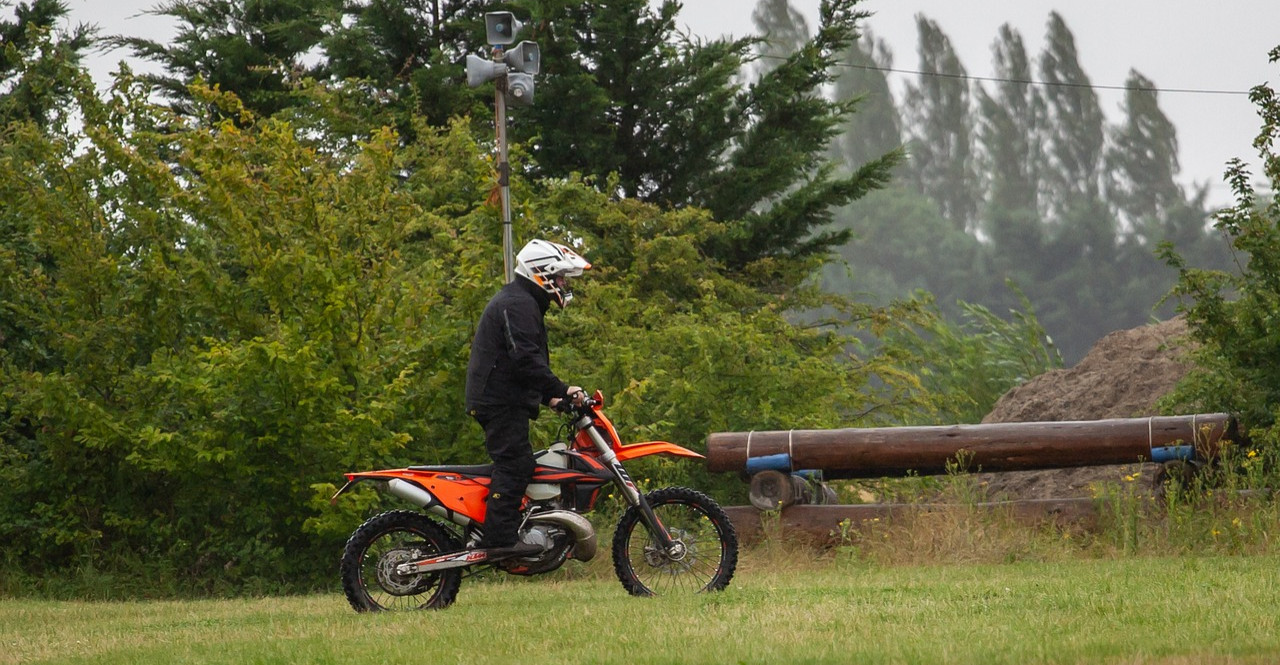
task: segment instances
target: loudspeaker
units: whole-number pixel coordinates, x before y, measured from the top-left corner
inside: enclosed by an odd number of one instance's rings
[[[517,72],[510,72],[507,77],[507,88],[505,98],[509,104],[519,106],[529,106],[533,104],[534,98],[534,80],[532,74]]]
[[[513,72],[521,72],[536,75],[540,70],[540,49],[537,43],[529,41],[522,41],[504,54],[503,60]]]
[[[523,27],[523,23],[517,20],[512,12],[489,12],[485,14],[486,32],[486,39],[490,45],[507,45],[515,42],[515,37]]]
[[[467,81],[469,86],[476,87],[499,76],[507,73],[508,68],[506,64],[485,59],[470,53],[466,58]]]

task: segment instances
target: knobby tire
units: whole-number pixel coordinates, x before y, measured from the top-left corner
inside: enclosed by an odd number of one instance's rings
[[[612,547],[615,571],[624,588],[633,596],[647,596],[684,592],[718,591],[727,587],[735,571],[738,551],[736,534],[727,515],[719,505],[707,495],[688,488],[672,487],[656,490],[646,495],[647,502],[672,536],[684,542],[688,553],[679,561],[669,560],[659,552],[638,508],[631,506],[622,516],[618,524]]]
[[[350,604],[357,611],[400,611],[445,608],[455,601],[461,582],[460,569],[450,569],[422,575],[400,576],[393,572],[394,564],[461,549],[461,544],[452,533],[423,514],[406,510],[393,510],[373,517],[360,526],[346,542],[340,568],[343,589]]]

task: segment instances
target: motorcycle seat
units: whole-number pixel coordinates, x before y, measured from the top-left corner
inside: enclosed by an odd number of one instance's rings
[[[489,476],[492,474],[493,464],[484,464],[482,465],[428,465],[408,466],[409,469],[415,471],[427,471],[453,473],[469,476]]]

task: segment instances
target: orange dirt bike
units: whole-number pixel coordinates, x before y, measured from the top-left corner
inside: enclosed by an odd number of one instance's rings
[[[542,551],[529,556],[490,561],[485,550],[475,548],[482,534],[492,465],[422,466],[345,474],[348,482],[334,495],[334,499],[360,481],[383,481],[390,492],[425,511],[393,510],[373,517],[357,528],[347,541],[341,563],[342,586],[349,601],[357,611],[436,609],[450,605],[456,598],[463,577],[485,569],[499,569],[518,576],[552,572],[571,558],[585,562],[597,555],[597,533],[583,514],[593,510],[607,485],[616,487],[629,505],[618,522],[612,544],[613,567],[624,588],[633,595],[722,590],[728,585],[736,569],[738,546],[736,534],[724,510],[710,496],[684,487],[669,487],[642,494],[623,466],[625,461],[656,454],[702,459],[700,454],[667,442],[624,444],[602,410],[603,397],[598,391],[577,406],[562,401],[572,435],[570,443],[557,443],[535,454],[537,464],[523,504],[522,542],[540,545]]]

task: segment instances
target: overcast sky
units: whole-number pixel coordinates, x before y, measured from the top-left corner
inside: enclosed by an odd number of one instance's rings
[[[1280,0],[1229,0],[1214,2],[1183,0],[985,0],[976,3],[953,0],[864,0],[860,7],[874,13],[867,25],[893,49],[895,69],[917,68],[915,15],[922,14],[936,21],[951,40],[970,76],[992,75],[990,48],[1000,25],[1007,22],[1020,32],[1031,56],[1040,53],[1049,12],[1057,10],[1073,33],[1081,63],[1094,85],[1122,87],[1132,67],[1166,91],[1159,95],[1160,106],[1177,126],[1183,182],[1210,183],[1212,202],[1227,203],[1231,197],[1221,178],[1227,160],[1235,156],[1257,163],[1251,142],[1261,124],[1246,95],[1173,91],[1180,90],[1245,92],[1262,81],[1280,85],[1280,66],[1267,63],[1267,51],[1280,44]],[[173,32],[168,23],[141,13],[158,5],[158,0],[67,0],[74,21],[99,25],[104,34],[140,35],[163,41]],[[750,17],[755,0],[685,0],[680,20],[693,33],[709,37],[754,32]],[[1123,91],[1100,89],[1099,96],[1104,111],[1112,121],[1118,120]],[[97,57],[90,67],[103,78],[125,54],[116,52]],[[819,0],[792,0],[792,4],[809,18],[811,30],[816,25]],[[893,84],[898,88],[912,75],[890,74]]]

